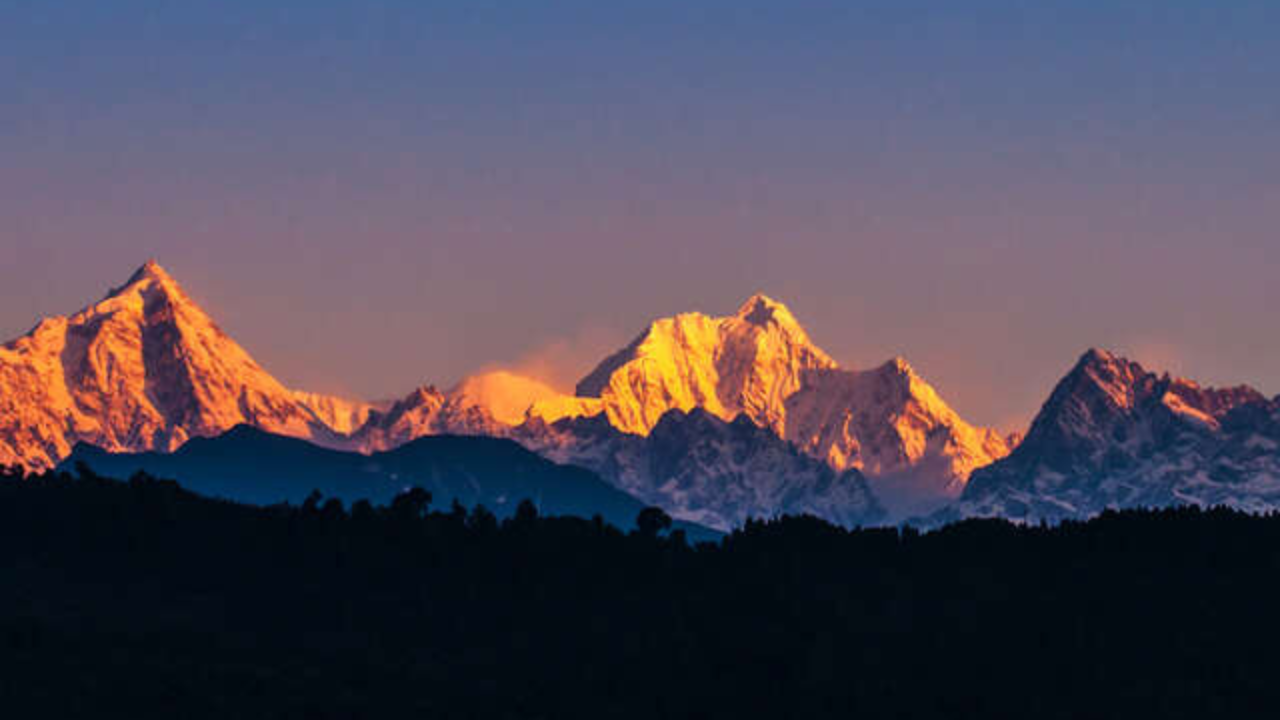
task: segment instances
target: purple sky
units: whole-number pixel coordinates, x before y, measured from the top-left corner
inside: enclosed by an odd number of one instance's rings
[[[0,38],[0,334],[18,336],[44,314],[73,312],[154,255],[271,371],[294,386],[373,397],[397,395],[424,381],[446,386],[472,369],[500,363],[534,367],[568,384],[653,318],[689,309],[725,314],[758,289],[788,303],[818,343],[847,365],[865,367],[902,353],[969,419],[1010,429],[1029,419],[1057,379],[1086,347],[1098,344],[1212,384],[1249,382],[1269,393],[1280,392],[1277,261],[1280,256],[1280,6],[1273,2],[805,2],[554,2],[512,11],[507,3],[311,2],[270,0],[230,10],[225,3],[83,2],[8,7]]]

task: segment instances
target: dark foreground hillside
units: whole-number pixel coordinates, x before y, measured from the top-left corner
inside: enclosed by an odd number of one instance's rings
[[[1117,514],[1048,531],[975,521],[924,536],[884,530],[845,532],[806,518],[753,525],[717,546],[687,547],[680,538],[658,539],[653,522],[629,536],[592,521],[538,518],[528,507],[502,523],[481,512],[424,512],[421,495],[403,497],[387,510],[326,504],[258,509],[202,499],[167,483],[139,477],[129,483],[57,476],[0,482],[0,703],[5,717],[254,718],[879,718],[1271,717],[1280,699],[1280,519],[1188,510]]]

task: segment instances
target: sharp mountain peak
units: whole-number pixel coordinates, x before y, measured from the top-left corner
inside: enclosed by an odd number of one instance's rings
[[[158,287],[170,291],[176,291],[182,300],[189,303],[190,299],[185,294],[176,280],[158,261],[153,258],[148,260],[130,275],[124,284],[111,289],[103,300],[108,300],[134,292]]]
[[[1137,385],[1148,386],[1164,391],[1176,391],[1244,394],[1262,396],[1249,385],[1238,385],[1227,387],[1215,387],[1203,385],[1195,380],[1168,372],[1147,368],[1141,363],[1115,352],[1095,347],[1086,351],[1063,380],[1071,386],[1073,380],[1076,387],[1082,379],[1088,384],[1106,387],[1132,387]]]
[[[783,303],[774,299],[763,293],[757,292],[744,302],[735,313],[736,317],[749,323],[762,326],[772,322],[794,325],[798,324],[788,307]]]
[[[895,356],[876,369],[878,373],[885,374],[893,374],[909,378],[917,378],[918,375],[914,368],[904,356]]]
[[[129,284],[149,279],[152,280],[166,282],[173,282],[172,276],[160,264],[155,258],[150,258],[134,272],[129,281]]]
[[[7,345],[0,355],[0,463],[16,462],[33,469],[49,468],[68,453],[76,441],[86,440],[108,450],[173,450],[193,437],[215,435],[244,422],[276,433],[319,439],[331,430],[214,323],[154,259],[137,270],[123,286],[73,315],[45,319],[28,335]]]
[[[1271,510],[1280,505],[1280,464],[1274,451],[1280,438],[1280,415],[1263,394],[1248,386],[1217,388],[1151,370],[1118,354],[1092,347],[1057,384],[1018,447],[1006,458],[976,472],[956,506],[933,520],[995,516],[1028,521],[1086,518],[1104,509],[1189,504],[1208,506],[1224,505],[1254,511]]]

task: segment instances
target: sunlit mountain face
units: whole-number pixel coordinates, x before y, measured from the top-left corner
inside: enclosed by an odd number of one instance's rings
[[[193,437],[217,435],[243,423],[274,433],[331,443],[335,437],[334,427],[344,427],[334,413],[332,425],[257,364],[245,350],[228,337],[158,264],[150,261],[104,299],[71,316],[45,319],[26,335],[0,348],[0,462],[37,470],[49,468],[67,455],[76,442],[88,442],[109,450],[174,450]]]
[[[958,495],[972,471],[1008,454],[1009,442],[996,431],[971,427],[900,357],[868,372],[843,369],[815,344],[785,305],[759,294],[748,300],[733,316],[714,318],[695,312],[655,321],[630,345],[604,361],[577,386],[577,395],[599,399],[611,425],[625,432],[647,435],[668,412],[698,408],[727,421],[742,415],[839,471],[856,469],[868,476],[877,492],[890,499],[892,510],[917,510],[935,506]]]
[[[579,414],[589,402],[561,395],[535,380],[497,372],[471,378],[444,394],[427,385],[395,403],[374,404],[286,388],[225,333],[158,263],[150,261],[102,300],[73,315],[42,320],[30,333],[4,345],[0,353],[0,462],[39,471],[53,466],[81,441],[112,451],[175,450],[191,438],[215,436],[241,424],[326,445],[370,450],[389,449],[427,434],[493,434],[522,421],[532,406],[552,419]]]
[[[625,347],[604,359],[567,395],[534,378],[503,370],[475,373],[445,391],[427,383],[395,401],[371,403],[286,388],[222,331],[161,266],[150,261],[104,299],[71,316],[50,318],[0,349],[0,462],[36,471],[54,467],[82,442],[113,452],[174,451],[193,438],[217,436],[241,425],[339,450],[368,454],[392,450],[424,436],[465,435],[507,438],[558,462],[584,466],[633,496],[666,509],[676,517],[723,530],[755,517],[807,513],[846,526],[926,518],[997,516],[1028,520],[1086,517],[1109,507],[1193,502],[1262,510],[1280,505],[1278,403],[1247,387],[1219,391],[1153,372],[1104,351],[1090,351],[1059,385],[1022,441],[968,423],[901,357],[869,369],[843,368],[816,344],[785,305],[764,295],[753,296],[731,315],[716,317],[694,312],[655,320]]]
[[[568,396],[535,379],[504,371],[481,372],[444,391],[427,384],[394,402],[376,404],[287,389],[230,339],[159,264],[149,262],[103,300],[72,316],[42,321],[31,333],[6,345],[0,360],[5,411],[0,460],[35,470],[55,465],[80,441],[115,451],[174,450],[192,437],[217,435],[240,423],[333,447],[364,452],[385,451],[429,434],[517,436],[530,447],[582,459],[596,441],[547,430],[560,421],[599,417],[617,434],[647,438],[670,414],[699,410],[726,424],[741,417],[838,474],[857,469],[894,505],[917,512],[956,496],[972,471],[1008,454],[1008,442],[997,433],[967,424],[900,358],[867,372],[843,369],[817,346],[785,305],[762,294],[750,298],[735,314],[719,318],[693,312],[656,320],[629,345],[604,360]],[[660,487],[673,478],[647,473],[645,482]]]

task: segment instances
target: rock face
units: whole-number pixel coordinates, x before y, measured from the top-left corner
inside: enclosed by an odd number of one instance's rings
[[[513,438],[555,461],[586,467],[611,480],[616,486],[648,503],[660,506],[676,517],[723,531],[739,526],[749,518],[764,518],[787,514],[811,514],[846,527],[874,524],[886,515],[858,470],[838,471],[802,453],[768,429],[760,427],[743,415],[729,423],[700,408],[689,411],[671,410],[645,436],[620,432],[602,416],[562,420],[551,425],[534,420],[513,431]]]
[[[24,466],[32,470],[51,468],[81,440],[109,450],[173,450],[192,437],[217,435],[245,423],[279,434],[328,441],[333,434],[329,427],[231,340],[184,292],[160,266],[150,261],[104,300],[71,316],[45,319],[28,334],[0,348],[0,463]]]
[[[935,523],[957,518],[997,516],[1028,521],[1086,518],[1109,508],[1186,504],[1225,505],[1252,511],[1275,510],[1280,501],[1280,399],[1270,400],[1249,386],[1214,390],[1184,379],[1151,373],[1136,363],[1095,348],[1084,355],[1052,393],[1021,445],[1007,458],[975,473],[958,502],[931,520]]]
[[[694,312],[656,321],[630,345],[603,362],[577,386],[577,395],[598,399],[610,423],[624,432],[647,436],[669,411],[699,408],[727,422],[742,415],[840,471],[854,469],[864,472],[895,514],[931,510],[958,496],[972,471],[1009,454],[1008,439],[993,431],[969,426],[905,361],[898,358],[873,371],[858,372],[843,370],[811,340],[789,310],[778,302],[759,294],[750,299],[733,315],[716,319]]]

